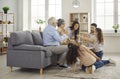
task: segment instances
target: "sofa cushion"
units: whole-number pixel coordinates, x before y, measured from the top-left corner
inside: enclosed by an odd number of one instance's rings
[[[39,31],[33,31],[32,34],[33,40],[35,45],[43,45],[43,40],[41,35]]]
[[[28,31],[18,31],[20,32],[15,32],[11,33],[10,39],[11,37],[11,43],[13,46],[16,45],[24,44],[33,45],[33,41],[31,33]]]
[[[33,45],[21,44],[23,45],[14,46],[15,51],[16,50],[20,50],[31,51],[35,52],[33,51],[40,51],[38,52],[44,51],[45,52],[45,56],[48,57],[52,55],[52,52],[48,49],[45,47],[38,45]]]

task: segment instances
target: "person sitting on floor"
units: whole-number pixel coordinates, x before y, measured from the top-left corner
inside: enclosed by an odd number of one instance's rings
[[[85,41],[92,43],[89,45],[91,45],[93,53],[94,52],[101,60],[103,56],[103,52],[104,40],[103,33],[101,29],[102,28],[95,28],[94,35],[93,34],[91,38],[82,36],[79,37],[83,40],[87,40]]]
[[[77,58],[79,58],[82,64],[81,66],[82,70],[86,72],[87,73],[94,73],[95,69],[97,69],[105,65],[110,63],[115,64],[115,63],[112,59],[106,60],[102,60],[98,57],[90,50],[85,46],[75,41],[71,41],[68,45],[68,51],[66,55],[66,60],[68,65],[74,65],[74,72],[76,70],[76,66]]]

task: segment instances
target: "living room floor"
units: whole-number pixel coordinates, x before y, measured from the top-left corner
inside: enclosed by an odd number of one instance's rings
[[[54,66],[46,68],[44,71],[44,72],[43,76],[40,76],[39,74],[39,70],[37,69],[31,69],[21,68],[13,67],[13,72],[10,72],[10,68],[6,66],[6,55],[0,55],[0,79],[79,79],[77,78],[63,77],[57,76],[54,74],[60,73],[61,69],[62,70],[64,69],[59,67]],[[115,60],[116,62],[116,60],[120,60],[120,52],[119,54],[113,53],[115,54],[105,54],[103,59],[106,59],[111,58]],[[120,70],[119,66],[118,69],[119,70]],[[116,74],[119,75],[119,74],[120,73]],[[120,78],[115,78],[118,79]]]

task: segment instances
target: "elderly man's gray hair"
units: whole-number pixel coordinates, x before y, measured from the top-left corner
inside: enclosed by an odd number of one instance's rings
[[[48,24],[52,25],[54,22],[58,22],[57,21],[55,17],[50,17],[48,20]]]

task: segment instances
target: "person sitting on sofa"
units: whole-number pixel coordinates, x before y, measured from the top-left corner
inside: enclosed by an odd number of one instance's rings
[[[57,31],[58,31],[60,35],[66,34],[68,37],[68,32],[65,28],[65,23],[64,19],[59,18],[57,21],[57,27],[58,25]],[[67,43],[67,39],[63,41],[60,43],[66,45]]]
[[[65,56],[68,50],[68,49],[67,45],[60,45],[60,42],[68,38],[66,34],[64,34],[60,35],[56,28],[57,24],[57,21],[55,17],[50,17],[48,20],[48,26],[44,29],[43,34],[43,45],[45,46],[50,50],[52,50],[50,51],[54,54],[61,54],[60,59],[59,57],[58,65],[63,67],[67,67],[63,64],[65,64]]]
[[[57,29],[60,34],[60,35],[64,34],[68,35],[68,32],[65,28],[65,23],[64,19],[59,18],[57,21],[57,23],[58,29]]]
[[[85,46],[75,41],[70,41],[70,43],[68,45],[68,51],[66,55],[66,60],[68,65],[74,65],[74,72],[76,70],[76,66],[77,58],[81,60],[79,61],[83,64],[81,66],[82,70],[86,72],[86,73],[90,73],[90,74],[94,73],[95,69],[97,69],[107,64],[112,63],[110,64],[115,64],[115,61],[111,60],[113,59],[106,60],[102,60],[97,56],[90,50]]]

